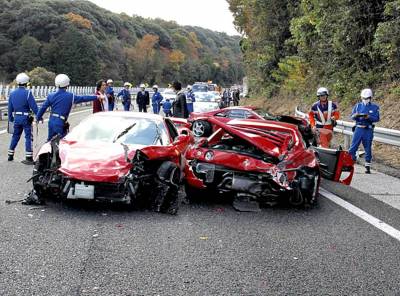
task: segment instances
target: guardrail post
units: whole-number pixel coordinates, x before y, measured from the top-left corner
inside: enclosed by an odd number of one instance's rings
[[[346,150],[348,150],[350,148],[351,140],[351,136],[349,135],[344,135],[344,147],[342,147]]]

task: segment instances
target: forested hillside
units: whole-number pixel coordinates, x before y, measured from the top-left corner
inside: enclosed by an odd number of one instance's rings
[[[115,14],[84,0],[0,0],[0,82],[10,82],[19,71],[30,71],[37,67],[42,67],[52,72],[69,74],[74,85],[93,85],[98,78],[111,78],[115,80],[130,81],[136,84],[142,82],[164,84],[179,79],[186,83],[197,81],[211,80],[226,85],[240,81],[243,75],[239,43],[240,37],[231,37],[224,34],[197,27],[180,26],[173,22],[169,22],[158,19],[154,20],[122,14]]]
[[[398,99],[400,91],[400,0],[376,0],[372,1],[358,0],[228,0],[231,10],[234,14],[236,27],[246,36],[241,42],[246,68],[253,93],[280,97],[315,97],[316,86],[325,85],[333,91],[333,96],[349,103],[359,96],[360,88],[371,87],[378,89],[377,95],[390,95]]]

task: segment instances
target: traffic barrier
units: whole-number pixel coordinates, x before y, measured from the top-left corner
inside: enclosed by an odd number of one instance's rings
[[[8,104],[7,99],[12,91],[16,89],[16,86],[6,86],[0,85],[0,120],[7,120]],[[56,86],[34,86],[30,89],[38,104],[43,103],[48,95],[49,94],[56,91]],[[67,90],[77,95],[90,95],[95,94],[96,88],[94,87],[70,86]],[[131,88],[130,92],[132,96],[133,101],[140,90],[140,88]],[[124,87],[114,87],[115,94],[118,94]],[[154,92],[150,87],[145,90],[148,91],[151,97]],[[162,92],[165,90],[161,87],[158,91]],[[91,105],[89,102],[86,106]]]

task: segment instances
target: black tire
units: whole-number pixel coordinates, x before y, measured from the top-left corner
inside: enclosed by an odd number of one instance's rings
[[[211,135],[212,133],[212,127],[210,123],[206,121],[202,120],[197,120],[192,123],[192,128],[191,128],[194,135],[194,136],[199,137],[207,137]]]
[[[174,163],[170,161],[166,161],[162,163],[157,171],[157,175],[159,179],[163,182],[165,182],[172,185],[178,186],[181,181],[181,175],[179,167]]]
[[[49,194],[48,190],[43,189],[42,187],[37,184],[40,179],[42,176],[41,175],[44,171],[50,167],[51,158],[51,154],[47,152],[47,154],[40,155],[38,159],[35,163],[33,171],[32,183],[34,190],[35,188],[36,193],[39,197],[40,198],[44,198],[48,196]]]

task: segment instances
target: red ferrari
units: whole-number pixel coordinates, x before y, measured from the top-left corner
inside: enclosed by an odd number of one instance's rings
[[[283,199],[287,199],[291,205],[296,206],[313,203],[317,198],[321,176],[346,184],[350,184],[354,171],[353,162],[348,152],[344,151],[307,147],[297,126],[293,124],[262,120],[232,120],[228,123],[224,123],[214,117],[210,117],[207,121],[210,125],[215,126],[216,130],[208,139],[204,138],[189,148],[186,154],[189,164],[186,174],[187,188],[189,195],[199,193],[199,189],[209,189],[222,193],[226,192],[234,193],[236,203],[244,200],[262,203],[278,202]]]
[[[196,137],[207,137],[211,135],[215,128],[206,118],[212,117],[216,118],[218,121],[226,123],[233,119],[259,119],[264,120],[268,114],[264,114],[259,109],[252,107],[227,107],[229,108],[220,109],[202,113],[191,112],[188,122],[192,124],[191,125],[193,133]]]
[[[178,205],[178,191],[186,164],[185,153],[193,138],[189,130],[181,128],[179,132],[171,119],[149,114],[126,112],[102,112],[90,116],[78,125],[63,139],[56,138],[42,146],[36,157],[36,162],[32,179],[34,189],[31,193],[32,198],[41,199],[48,197],[68,199],[104,200],[129,204],[133,206],[150,206],[156,211],[176,213]]]

